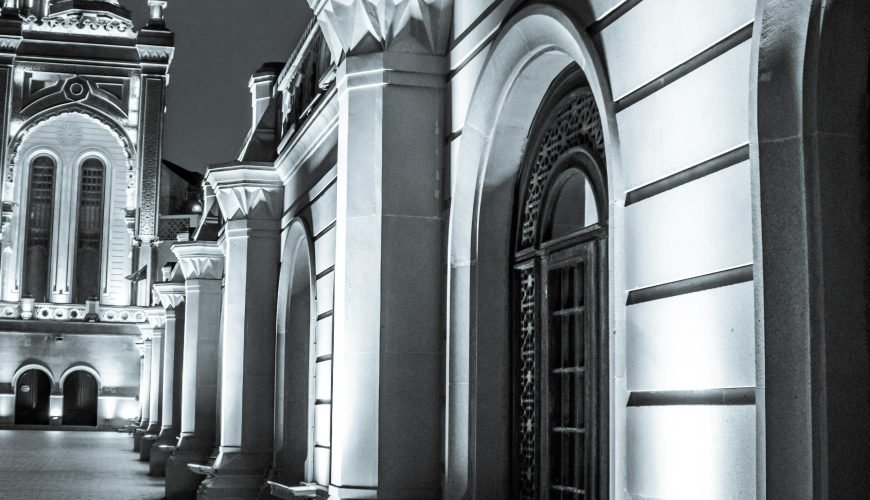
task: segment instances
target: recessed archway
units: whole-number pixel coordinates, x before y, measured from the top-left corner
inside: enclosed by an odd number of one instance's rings
[[[60,383],[63,395],[63,408],[62,425],[96,426],[98,421],[98,399],[100,384],[99,374],[93,368],[86,366],[74,366],[67,370],[61,377]]]
[[[13,378],[13,382],[15,390],[15,413],[14,424],[19,425],[48,425],[50,420],[50,397],[53,383],[50,372],[42,366],[36,365],[30,365],[19,370]]]
[[[447,445],[448,463],[446,493],[448,497],[510,497],[509,467],[511,398],[510,353],[510,294],[511,230],[516,182],[532,121],[555,78],[572,64],[578,66],[586,78],[601,118],[608,163],[608,193],[620,193],[621,179],[615,120],[603,66],[591,41],[572,17],[554,6],[532,5],[517,12],[503,27],[490,52],[473,95],[462,135],[456,171],[463,173],[457,179],[452,198],[449,241],[450,294],[449,299]],[[620,289],[619,259],[607,258],[614,263],[607,278],[612,292]],[[614,206],[609,219],[621,228],[622,207]],[[613,310],[611,300],[610,325],[621,322],[622,310]],[[609,240],[609,255],[618,246],[621,236],[617,231]],[[621,451],[610,441],[610,465]],[[622,426],[622,414],[612,411],[614,427]],[[623,477],[617,470],[610,477]]]
[[[758,361],[759,371],[759,456],[765,470],[763,485],[769,496],[788,498],[862,498],[870,487],[870,389],[870,204],[870,146],[868,142],[870,68],[870,4],[864,0],[786,2],[763,0],[758,5],[754,45],[751,139],[757,206],[754,224],[757,270],[757,317],[761,318],[757,342],[763,355]]]
[[[273,480],[281,484],[292,485],[313,481],[315,464],[314,439],[315,406],[314,402],[316,365],[314,340],[315,310],[315,283],[312,242],[305,224],[299,219],[295,219],[291,224],[286,237],[278,292],[274,437],[273,452]]]

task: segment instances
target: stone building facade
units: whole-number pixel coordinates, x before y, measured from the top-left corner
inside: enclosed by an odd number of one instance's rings
[[[449,498],[862,498],[870,487],[870,341],[868,333],[868,69],[870,65],[870,5],[860,0],[556,0],[547,2],[512,0],[309,0],[315,19],[287,64],[266,65],[251,78],[253,127],[235,160],[207,169],[204,215],[193,241],[173,245],[179,264],[156,289],[166,313],[162,364],[150,369],[150,423],[169,430],[145,451],[144,425],[137,442],[157,475],[165,471],[168,498]]]
[[[165,91],[174,38],[163,22],[163,1],[150,1],[152,17],[146,26],[136,31],[129,12],[114,0],[6,0],[0,18],[0,94],[3,98],[0,153],[3,164],[0,284],[0,422],[22,424],[96,425],[111,429],[121,427],[140,414],[139,390],[143,350],[152,340],[143,338],[138,323],[147,324],[153,278],[157,270],[160,164]]]

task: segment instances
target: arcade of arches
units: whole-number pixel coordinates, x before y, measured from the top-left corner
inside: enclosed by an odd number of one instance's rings
[[[236,159],[206,169],[202,216],[189,241],[174,242],[162,279],[130,287],[129,297],[155,296],[139,322],[138,415],[133,421],[133,449],[152,475],[165,477],[166,498],[596,499],[665,498],[863,498],[870,489],[870,313],[870,94],[870,5],[860,0],[725,0],[453,1],[309,0],[315,19],[287,64],[266,64],[249,79],[253,125]],[[106,374],[96,366],[54,379],[39,366],[21,372],[15,380],[15,421],[44,424],[56,406],[73,425],[101,424],[107,403]],[[94,222],[104,218],[111,167],[82,155],[78,164],[80,242],[66,256],[78,269],[101,269],[95,253],[107,239]],[[53,212],[52,178],[61,168],[34,148],[29,156],[30,222],[14,226],[25,249],[22,269],[38,269],[54,239],[44,212]],[[31,294],[46,287],[37,271],[24,273]],[[96,284],[76,275],[73,294],[80,298]]]

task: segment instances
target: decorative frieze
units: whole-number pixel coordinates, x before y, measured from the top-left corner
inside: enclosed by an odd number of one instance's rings
[[[247,163],[208,168],[205,180],[214,189],[220,209],[228,221],[247,219],[274,220],[280,219],[283,207],[283,186],[274,166],[270,164],[254,164]]]
[[[52,321],[83,321],[87,312],[87,306],[82,304],[34,303],[33,308],[33,318],[37,320]],[[147,321],[147,316],[144,308],[132,306],[112,306],[100,305],[99,310],[100,321],[112,323],[143,323]],[[21,318],[20,302],[5,302],[0,302],[0,318],[9,319],[17,319]]]
[[[172,250],[178,259],[178,264],[186,280],[201,279],[219,280],[223,277],[224,269],[224,259],[221,247],[215,242],[193,242],[189,243],[177,243],[172,246]]]
[[[447,48],[451,23],[453,0],[309,0],[332,53],[333,61],[339,60],[342,54],[353,54],[391,50],[406,52],[445,55]]]
[[[63,13],[53,15],[40,19],[32,15],[25,18],[23,22],[23,29],[27,31],[44,33],[106,36],[132,38],[136,37],[132,21],[115,16],[84,11],[68,11]]]

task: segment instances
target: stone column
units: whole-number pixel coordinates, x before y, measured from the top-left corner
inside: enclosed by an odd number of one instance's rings
[[[140,412],[141,416],[139,425],[134,432],[134,445],[133,450],[140,453],[141,447],[141,441],[149,425],[150,413],[150,398],[151,376],[152,354],[152,340],[150,337],[150,328],[148,338],[143,334],[143,349],[142,375],[140,385]]]
[[[149,398],[149,422],[140,443],[140,461],[150,461],[151,446],[156,441],[160,428],[161,393],[163,372],[162,368],[163,362],[164,329],[166,319],[164,309],[155,307],[147,310],[149,324],[148,327],[140,326],[140,329],[149,331],[152,341]]]
[[[177,448],[167,462],[165,486],[167,500],[192,498],[204,476],[191,472],[187,464],[203,464],[216,444],[218,355],[221,306],[221,280],[224,270],[222,249],[214,242],[175,243],[172,248],[178,259],[178,263],[186,280],[185,284],[186,294],[183,362],[180,436]]]
[[[445,56],[452,11],[452,1],[423,2],[376,0],[309,0],[338,65],[337,78],[339,111],[333,374],[331,475],[329,490],[330,498],[441,498],[443,405],[442,385],[444,272],[442,235],[443,169],[445,145],[445,76],[449,67]]]
[[[256,498],[264,481],[264,473],[271,460],[273,419],[275,348],[275,322],[279,268],[280,224],[283,203],[283,187],[272,165],[246,163],[208,169],[206,180],[214,189],[223,214],[227,219],[225,230],[226,245],[225,286],[221,339],[219,452],[212,473],[199,488],[199,498]]]
[[[161,429],[157,439],[153,444],[149,464],[149,475],[161,477],[165,474],[166,461],[176,446],[179,431],[183,350],[183,325],[184,311],[182,304],[185,298],[184,283],[158,283],[153,286],[165,311],[166,319],[164,346],[161,417]]]

